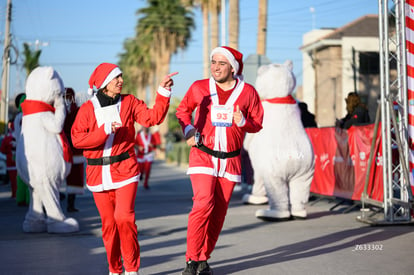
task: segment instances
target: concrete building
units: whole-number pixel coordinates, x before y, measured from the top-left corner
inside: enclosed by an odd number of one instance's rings
[[[379,84],[379,48],[378,15],[366,15],[340,28],[312,30],[303,36],[303,45],[300,49],[303,54],[303,76],[301,96],[299,99],[307,103],[310,111],[314,113],[319,127],[334,126],[337,118],[341,118],[346,115],[345,100],[348,93],[354,91],[358,92],[369,109],[372,122],[374,121],[380,91]]]

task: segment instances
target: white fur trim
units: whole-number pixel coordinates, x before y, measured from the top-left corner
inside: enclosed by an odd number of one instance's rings
[[[146,154],[145,153],[144,157],[140,158],[137,158],[137,161],[140,163],[148,162],[152,162],[154,160],[154,156],[155,156],[154,152],[150,152]]]
[[[227,149],[222,148],[227,148],[227,144],[226,127],[222,127],[216,126],[215,129],[215,139],[214,150],[226,152]],[[244,81],[238,80],[236,86],[228,99],[225,104],[226,107],[232,107],[243,90],[244,86]],[[213,157],[212,160],[214,167],[215,171],[219,170],[218,176],[225,177],[227,161],[227,159],[222,159],[219,163],[218,158]],[[209,84],[210,94],[213,105],[219,105],[218,97],[214,78],[210,76]]]
[[[121,182],[114,182],[110,185],[109,186],[102,184],[97,185],[95,186],[87,185],[88,190],[89,190],[92,192],[101,192],[105,190],[111,190],[120,188],[134,182],[138,182],[139,176],[140,175],[138,175]]]
[[[92,88],[88,88],[87,92],[89,95],[93,95],[93,89]]]
[[[241,175],[237,175],[231,174],[227,172],[224,173],[224,178],[225,178],[233,182],[240,183],[241,181]]]
[[[241,121],[237,124],[238,127],[242,127],[246,124],[246,120],[242,112],[240,112],[242,116],[242,117]]]
[[[161,95],[165,97],[171,97],[172,92],[169,90],[161,86],[160,87],[159,85],[158,90],[157,92]]]
[[[120,67],[115,67],[108,75],[105,79],[103,83],[102,83],[100,87],[96,87],[99,89],[104,87],[109,84],[110,80],[111,81],[116,77],[121,74],[122,74],[122,71],[118,68]]]
[[[104,130],[107,135],[110,135],[112,132],[112,122],[106,122],[104,125]]]
[[[187,173],[185,173],[189,175],[192,174],[204,174],[211,175],[217,177],[219,177],[216,170],[212,168],[206,167],[191,167],[187,169]],[[241,182],[241,175],[236,175],[225,172],[222,177],[223,177],[233,182]]]
[[[213,56],[216,54],[221,54],[225,56],[228,60],[234,70],[234,75],[237,75],[239,68],[239,64],[236,60],[232,53],[228,50],[224,48],[220,47],[216,47],[218,48],[213,49],[210,56],[210,60],[212,60]]]
[[[194,174],[205,174],[210,175],[217,176],[217,174],[214,170],[213,168],[205,167],[191,167],[187,169],[187,175]]]

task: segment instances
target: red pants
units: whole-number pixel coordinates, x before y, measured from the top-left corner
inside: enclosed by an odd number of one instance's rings
[[[202,174],[192,174],[190,177],[192,183],[193,193],[193,206],[189,215],[187,235],[187,244],[186,261],[192,260],[199,261],[208,260],[215,246],[224,223],[225,218],[233,189],[236,183],[226,179]]]
[[[149,187],[148,183],[150,175],[152,163],[152,161],[146,161],[141,163],[140,162],[141,168],[141,172],[145,178],[144,181],[144,185],[143,183],[144,188],[148,188]]]
[[[138,182],[134,182],[118,189],[93,193],[94,199],[102,220],[102,236],[107,255],[107,259],[109,264],[109,271],[115,273],[123,273],[122,262],[123,258],[125,270],[129,272],[134,271],[138,271],[140,264],[140,249],[137,237],[137,227],[135,223],[135,200]]]

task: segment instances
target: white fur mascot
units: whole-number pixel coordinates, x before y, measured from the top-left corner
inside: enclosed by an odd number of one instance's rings
[[[71,167],[71,157],[67,141],[62,132],[65,116],[65,107],[63,98],[64,88],[63,81],[55,70],[51,67],[37,67],[28,77],[26,83],[26,100],[21,104],[23,115],[21,133],[17,146],[16,161],[18,172],[24,181],[29,184],[31,191],[30,205],[23,224],[23,231],[31,233],[43,232],[56,233],[67,233],[79,231],[78,222],[72,218],[66,218],[61,208],[59,198],[59,188],[70,171]]]
[[[304,219],[307,215],[305,205],[308,201],[310,191],[310,187],[314,172],[314,155],[312,145],[302,125],[300,110],[296,101],[291,95],[296,85],[295,77],[292,71],[293,66],[291,61],[287,60],[284,64],[272,64],[261,66],[258,70],[256,82],[256,89],[261,97],[264,111],[263,128],[260,132],[247,135],[245,143],[245,147],[250,156],[254,174],[256,189],[260,190],[260,184],[264,184],[270,209],[261,209],[256,211],[256,217],[266,220],[274,221],[285,220],[292,218]]]

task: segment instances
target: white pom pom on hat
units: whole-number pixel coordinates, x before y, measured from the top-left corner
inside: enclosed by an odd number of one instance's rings
[[[214,54],[221,54],[225,56],[228,60],[232,67],[236,73],[235,74],[240,76],[242,75],[243,67],[243,54],[236,50],[230,47],[226,46],[220,46],[222,47],[217,47],[213,49],[210,56],[210,60],[212,60]]]
[[[93,86],[94,86],[98,89],[100,89],[104,87],[112,80],[119,75],[123,73],[122,72],[118,66],[114,64],[110,63],[102,63],[96,67],[94,71],[90,77],[89,82],[88,94],[91,95],[93,94]]]

